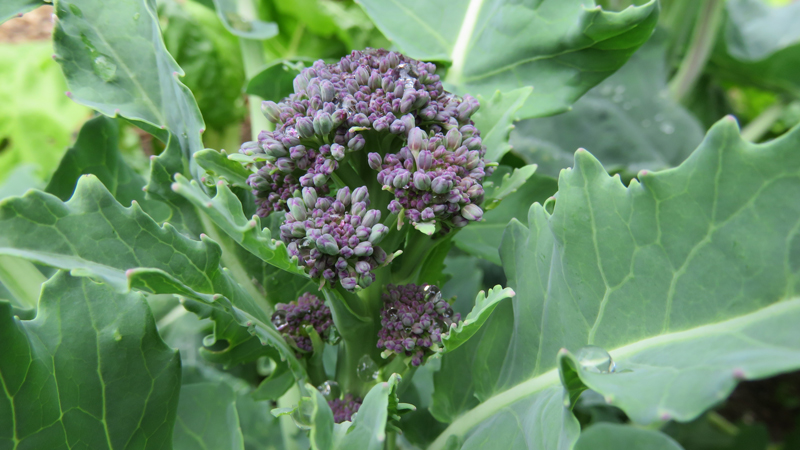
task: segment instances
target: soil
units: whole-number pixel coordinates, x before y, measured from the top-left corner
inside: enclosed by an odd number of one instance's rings
[[[50,39],[52,33],[53,23],[52,18],[53,6],[45,5],[27,13],[20,17],[11,19],[0,25],[0,43],[21,43],[25,42]]]

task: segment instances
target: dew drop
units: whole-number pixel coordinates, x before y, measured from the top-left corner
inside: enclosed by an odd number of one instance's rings
[[[304,430],[311,430],[313,423],[312,417],[313,411],[313,404],[309,401],[301,401],[297,408],[292,412],[291,416],[297,427]]]
[[[615,94],[620,95],[624,93],[626,89],[624,85],[619,85],[614,89]]]
[[[276,329],[280,331],[285,328],[288,324],[286,316],[286,311],[282,310],[275,311],[271,317],[271,320]]]
[[[140,17],[140,12],[139,14],[138,12],[133,15],[134,20],[138,20]]]
[[[609,353],[601,347],[589,345],[582,348],[577,352],[576,358],[583,369],[590,372],[599,373],[611,373],[615,371],[616,365]]]
[[[204,347],[209,347],[213,346],[216,342],[216,339],[214,334],[210,334],[203,337],[202,343],[203,342]]]
[[[376,380],[378,376],[378,368],[372,359],[368,355],[364,355],[359,361],[356,368],[356,372],[358,377],[361,381],[367,382]]]
[[[445,318],[449,318],[453,316],[454,312],[452,308],[448,307],[443,313],[443,315]]]
[[[319,386],[317,388],[326,400],[329,401],[340,398],[342,393],[340,387],[338,383],[334,381],[328,380],[323,383]]]
[[[675,127],[669,122],[665,122],[661,124],[659,128],[662,133],[669,135],[675,132]]]
[[[120,340],[121,342],[122,337],[121,332],[120,334],[119,330],[114,330],[113,336],[115,341],[119,342]]]
[[[108,82],[112,81],[116,75],[117,66],[106,57],[101,55],[95,58],[93,63],[93,67],[94,71],[103,81]]]
[[[258,374],[263,377],[269,377],[274,371],[277,367],[275,361],[270,358],[266,357],[260,357],[256,363],[256,369]]]
[[[438,287],[434,285],[427,285],[423,288],[423,292],[425,297],[425,301],[431,301],[434,303],[438,302],[441,299],[442,295]]]

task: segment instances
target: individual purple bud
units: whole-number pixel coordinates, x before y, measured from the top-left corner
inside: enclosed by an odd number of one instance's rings
[[[331,117],[329,113],[322,111],[317,112],[313,121],[313,128],[316,134],[323,136],[327,136],[333,129],[333,122]]]
[[[356,237],[357,237],[361,240],[366,240],[369,236],[371,232],[371,229],[366,226],[361,225],[363,226],[358,226],[356,229]]]
[[[347,118],[347,111],[343,109],[339,109],[334,111],[331,115],[332,119],[334,128],[337,128],[345,122]]]
[[[408,147],[412,152],[417,153],[422,149],[423,143],[423,139],[425,139],[424,133],[419,127],[415,127],[408,133]]]
[[[357,273],[362,274],[366,274],[370,272],[371,268],[369,263],[365,261],[360,261],[355,264],[355,269]]]
[[[417,159],[417,167],[422,170],[428,170],[432,168],[433,162],[433,154],[427,150],[423,150],[418,153]]]
[[[348,265],[346,259],[342,258],[344,257],[339,257],[336,263],[335,262],[335,267],[338,271],[342,271],[346,270]]]
[[[351,258],[354,254],[353,250],[349,247],[345,246],[340,249],[340,255],[345,258]]]
[[[484,194],[484,190],[482,186],[478,184],[474,184],[476,185],[471,186],[466,192],[469,197],[472,198],[477,198]]]
[[[431,189],[437,194],[443,194],[447,193],[451,190],[452,186],[452,182],[446,178],[440,176],[433,179],[431,185]]]
[[[293,81],[294,92],[298,94],[306,89],[308,85],[308,79],[305,73],[301,73],[296,76]]]
[[[352,95],[356,94],[359,90],[359,87],[357,82],[353,79],[347,79],[345,82],[345,86],[348,92]]]
[[[306,187],[302,189],[302,197],[305,204],[308,209],[313,209],[317,203],[318,200],[318,196],[315,188]]]
[[[366,186],[362,186],[353,190],[351,196],[351,200],[353,203],[364,202],[369,202],[368,194],[368,190]]]
[[[290,214],[298,221],[303,221],[307,219],[307,211],[302,199],[296,198],[290,198],[287,202]]]
[[[363,127],[368,127],[372,125],[372,124],[369,119],[365,114],[361,113],[358,113],[351,118],[351,122],[356,126]]]
[[[388,227],[384,225],[379,223],[374,225],[370,235],[368,241],[376,245],[384,238],[389,231]]]
[[[412,109],[417,98],[415,94],[407,90],[404,94],[400,103],[400,113],[404,114],[408,113]]]
[[[335,90],[334,86],[332,82],[326,79],[320,83],[321,100],[324,102],[332,102],[335,96]]]
[[[336,195],[336,199],[344,205],[347,206],[350,204],[351,197],[351,193],[350,188],[346,186],[340,189],[339,189]]]
[[[430,96],[427,91],[422,90],[417,92],[417,98],[413,106],[416,110],[422,108],[427,105],[431,101]]]
[[[345,156],[345,147],[339,144],[334,143],[331,146],[330,150],[332,157],[338,161],[341,161]]]
[[[396,99],[402,99],[404,95],[404,84],[401,79],[401,81],[396,83],[394,89],[393,94]]]
[[[372,255],[373,251],[373,246],[371,241],[365,241],[360,243],[353,249],[356,256],[368,256]],[[375,231],[373,228],[372,235]]]
[[[358,280],[354,277],[348,277],[346,278],[342,278],[340,282],[343,288],[349,291],[353,291],[358,284]]]
[[[462,135],[457,129],[453,128],[447,132],[445,139],[446,149],[450,151],[454,151],[461,145],[462,139]]]
[[[375,131],[381,132],[389,128],[389,121],[387,117],[381,117],[372,122],[372,126]]]
[[[359,134],[349,140],[348,144],[348,148],[352,151],[359,151],[365,147],[366,142],[363,136]]]
[[[336,274],[332,269],[325,269],[322,274],[323,278],[324,278],[327,280],[331,280],[335,278]]]
[[[274,141],[268,144],[264,147],[265,153],[269,156],[276,158],[282,157],[288,154],[285,147],[281,143]]]
[[[332,255],[339,255],[339,248],[334,237],[329,234],[323,234],[321,237],[317,238],[315,242],[316,248],[320,251],[325,254]]]
[[[397,119],[390,125],[389,129],[392,134],[399,134],[404,133],[405,129],[406,129],[405,126],[404,122],[399,119]]]
[[[431,103],[419,111],[419,116],[429,121],[434,120],[438,112],[437,104]]]
[[[356,82],[361,85],[368,85],[370,74],[370,72],[365,66],[361,65],[355,70],[354,77]]]
[[[452,216],[452,220],[453,224],[456,228],[460,228],[465,226],[469,224],[469,220],[466,219],[460,215]]]
[[[326,159],[319,168],[319,171],[326,176],[330,176],[338,167],[338,163],[334,160]]]
[[[395,88],[395,84],[393,79],[389,76],[386,76],[382,78],[381,86],[384,91],[388,93],[389,92],[393,92]]]
[[[317,173],[319,174],[314,175],[312,179],[312,182],[315,187],[320,187],[320,188],[326,185],[329,179],[329,176],[321,173]]]
[[[421,191],[428,191],[431,186],[431,179],[429,175],[422,171],[418,171],[414,173],[413,181],[416,188]]]
[[[478,136],[473,136],[469,138],[468,138],[463,141],[462,145],[467,147],[470,150],[478,150],[481,148],[482,142],[480,137]]]
[[[324,211],[328,210],[331,206],[333,201],[329,198],[325,197],[320,197],[317,201],[314,208],[320,210]]]
[[[362,225],[369,228],[375,226],[380,220],[381,216],[381,212],[378,210],[368,210],[362,220]]]
[[[395,68],[400,62],[399,55],[395,52],[389,52],[387,56],[386,54],[386,59],[388,63],[390,68]]]
[[[303,222],[293,222],[291,225],[291,232],[292,236],[296,238],[300,238],[306,236],[306,230],[304,225]]]
[[[459,121],[465,122],[479,109],[480,105],[478,101],[473,97],[466,95],[463,99],[462,103],[458,106],[457,111]]]
[[[405,131],[408,132],[413,129],[416,125],[416,120],[413,115],[409,114],[406,114],[402,116],[400,120],[402,121],[405,126]]]
[[[320,99],[321,95],[321,91],[318,82],[315,80],[311,80],[308,85],[306,89],[306,95],[313,101],[316,97],[316,99]]]
[[[281,111],[279,106],[275,102],[271,101],[263,101],[261,105],[261,110],[265,117],[273,123],[276,124],[280,121],[280,115]]]
[[[291,173],[295,168],[295,164],[293,160],[289,158],[283,157],[277,160],[275,164],[278,170],[284,173]]]
[[[291,147],[289,153],[290,157],[295,160],[298,160],[304,158],[307,154],[307,150],[305,146],[301,145],[296,145],[298,146]]]
[[[466,166],[465,166],[467,170],[471,170],[479,166],[481,162],[481,158],[479,150],[474,150],[469,153],[467,161]]]
[[[369,78],[368,83],[369,88],[373,91],[377,90],[377,89],[381,88],[381,84],[382,78],[378,72],[372,72]]]
[[[378,265],[382,265],[386,262],[387,256],[386,252],[380,247],[379,246],[375,246],[374,248],[373,246],[373,253],[372,257]]]
[[[345,212],[346,207],[345,207],[344,203],[338,200],[335,200],[332,205],[332,207],[335,213],[339,215],[343,215]]]
[[[472,125],[465,125],[460,128],[460,133],[462,134],[462,138],[465,139],[479,134],[478,130]]]
[[[399,173],[394,177],[393,182],[394,187],[398,188],[403,188],[409,183],[410,179],[410,172],[404,169],[399,171]]]
[[[427,221],[431,220],[435,218],[435,214],[432,208],[429,207],[424,209],[421,213],[421,218],[423,221]]]
[[[351,210],[350,214],[354,216],[358,216],[363,217],[366,212],[366,203],[364,202],[354,202],[351,208]]]
[[[379,172],[382,168],[382,159],[379,153],[372,152],[367,155],[368,163],[369,167]]]
[[[365,273],[367,274],[362,274],[358,279],[358,283],[362,288],[366,288],[370,286],[375,280],[375,275],[371,273]]]
[[[478,206],[474,204],[468,204],[461,208],[461,215],[466,219],[472,221],[480,221],[483,215],[483,210]]]
[[[310,138],[314,136],[314,129],[313,122],[309,118],[305,117],[300,117],[296,122],[295,127],[301,138]]]

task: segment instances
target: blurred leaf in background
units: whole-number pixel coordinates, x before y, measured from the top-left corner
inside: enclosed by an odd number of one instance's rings
[[[0,94],[0,181],[4,180],[17,165],[25,163],[36,167],[36,175],[43,180],[56,168],[62,155],[73,140],[73,135],[84,121],[90,117],[90,110],[75,103],[65,96],[66,85],[59,66],[52,59],[52,44],[46,41],[17,44],[0,43]]]

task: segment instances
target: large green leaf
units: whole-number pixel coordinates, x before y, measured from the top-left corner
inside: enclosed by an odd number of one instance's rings
[[[533,91],[531,87],[523,87],[507,93],[502,93],[498,90],[488,100],[478,96],[481,106],[473,118],[476,127],[481,131],[482,142],[488,148],[485,157],[490,162],[501,161],[503,155],[511,149],[509,142],[509,134],[514,127],[512,123],[519,120],[517,113],[527,100]]]
[[[503,0],[416,0],[404,1],[358,0],[380,29],[406,54],[417,59],[449,62],[450,66],[444,79],[445,85],[459,93],[491,95],[497,90],[508,91],[518,87],[533,86],[534,90],[520,114],[523,118],[551,115],[568,110],[571,104],[592,87],[621,67],[632,53],[648,39],[657,21],[658,9],[655,1],[617,13],[604,11],[589,2],[578,0],[554,0],[519,2]]]
[[[599,423],[588,428],[581,436],[575,446],[575,450],[607,450],[630,449],[665,450],[682,450],[682,447],[669,437],[656,431],[636,428],[629,426],[606,423]]]
[[[245,327],[263,343],[276,347],[287,360],[292,371],[299,378],[303,378],[304,371],[291,350],[271,324],[268,313],[233,280],[228,270],[220,268],[221,251],[219,245],[204,235],[199,242],[185,237],[169,224],[160,227],[135,203],[129,208],[121,207],[95,176],[85,176],[80,179],[72,199],[64,204],[54,196],[37,191],[31,191],[23,197],[10,198],[0,202],[0,254],[13,255],[69,271],[76,275],[98,278],[122,292],[131,288],[153,293],[170,293],[193,299],[231,316],[234,322]]]
[[[88,109],[69,100],[64,94],[66,85],[58,65],[52,59],[52,45],[48,42],[29,42],[20,44],[0,46],[0,78],[4,81],[0,86],[0,133],[0,182],[19,165],[24,164],[35,166],[38,177],[45,179],[56,167],[60,157],[71,142],[73,133],[90,114]]]
[[[170,448],[180,385],[180,361],[177,353],[166,346],[159,336],[149,309],[140,293],[119,294],[108,286],[94,283],[87,278],[74,278],[62,271],[44,285],[37,319],[24,321],[11,317],[8,303],[0,302],[0,350],[0,378],[5,394],[0,399],[0,446],[11,449],[63,449],[80,447],[109,450],[123,448],[159,449]]]
[[[729,54],[738,60],[747,61],[756,61],[764,59],[774,53],[792,45],[800,44],[800,29],[797,25],[800,14],[800,4],[790,3],[780,7],[772,7],[762,0],[730,0],[725,3],[728,16],[728,22],[725,29],[725,38]]]
[[[278,32],[277,24],[270,22],[266,22],[258,19],[253,3],[249,2],[240,2],[233,0],[213,0],[220,18],[227,29],[232,33],[242,38],[258,40],[268,39],[275,36]]]
[[[511,410],[519,414],[521,405],[538,404],[548,398],[563,401],[555,362],[562,347],[576,354],[587,344],[610,350],[619,369],[613,374],[595,373],[585,359],[562,357],[564,379],[575,389],[576,375],[642,424],[669,418],[689,420],[725,397],[740,379],[763,377],[800,367],[800,333],[795,325],[800,309],[800,300],[786,301],[795,294],[800,261],[800,207],[794,200],[800,191],[799,127],[770,143],[755,145],[741,140],[734,120],[728,117],[713,127],[697,151],[678,168],[643,175],[626,187],[585,150],[576,152],[574,169],[563,170],[552,214],[538,204],[531,206],[527,227],[513,220],[506,229],[500,253],[510,286],[516,291],[511,312],[500,306],[494,313],[511,313],[513,318],[488,322],[478,345],[471,378],[474,393],[482,403],[454,421],[432,448],[442,448],[448,436],[467,436],[467,445],[483,437],[480,431],[469,434],[478,423],[481,431]],[[536,423],[553,421],[565,408],[530,409],[524,418]],[[562,426],[527,429],[543,439],[553,439],[569,426],[570,417]]]
[[[702,140],[704,131],[699,122],[685,109],[667,96],[664,41],[657,35],[635,53],[621,69],[591,90],[576,103],[571,111],[554,117],[534,119],[519,123],[512,133],[511,143],[515,153],[529,163],[536,163],[541,174],[557,177],[561,169],[572,165],[573,153],[579,148],[586,148],[602,162],[608,171],[625,170],[634,174],[643,169],[658,170],[679,165]]]
[[[236,395],[231,387],[224,383],[203,382],[182,386],[174,435],[173,445],[175,450],[192,450],[200,448],[207,450],[244,450],[244,441],[239,422],[239,418],[236,406]]]

